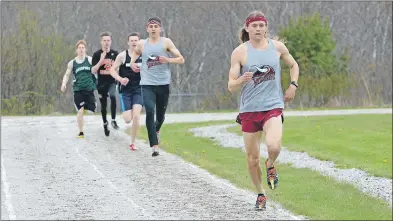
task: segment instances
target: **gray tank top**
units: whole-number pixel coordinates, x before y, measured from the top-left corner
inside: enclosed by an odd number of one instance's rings
[[[164,56],[169,57],[169,53],[166,50],[164,46],[164,39],[165,38],[161,37],[159,42],[154,44],[150,44],[148,37],[146,40],[144,46],[144,50],[142,54],[142,62],[141,69],[140,73],[141,77],[140,85],[165,85],[170,84],[171,78],[171,72],[168,63],[161,64],[158,59],[158,56]]]
[[[255,72],[253,78],[249,82],[245,83],[241,91],[240,102],[240,113],[249,112],[254,112],[271,110],[277,108],[284,108],[283,94],[281,84],[280,58],[277,56],[277,52],[271,39],[268,39],[268,47],[264,50],[260,50],[256,49],[248,42],[245,43],[247,48],[247,61],[241,69],[241,76],[246,72]]]

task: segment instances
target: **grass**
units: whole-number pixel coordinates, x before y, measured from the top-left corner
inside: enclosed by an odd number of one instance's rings
[[[370,115],[329,116],[295,117],[289,117],[285,118],[283,140],[282,145],[293,151],[306,152],[311,156],[323,160],[333,161],[341,168],[358,168],[377,176],[392,178],[392,114],[374,115]],[[229,131],[241,135],[241,127],[237,125],[228,129]]]
[[[374,198],[364,194],[359,191],[351,185],[337,182],[316,172],[306,169],[301,169],[293,168],[288,165],[282,164],[277,166],[280,174],[280,184],[279,188],[273,191],[267,188],[268,201],[270,199],[280,203],[286,208],[297,214],[304,215],[312,219],[367,219],[390,220],[392,216],[391,210],[387,203],[379,199]],[[224,122],[208,122],[206,123],[199,123],[165,124],[161,130],[160,134],[162,142],[161,147],[167,152],[178,155],[185,160],[201,167],[213,174],[229,181],[238,187],[255,191],[247,170],[245,155],[240,149],[228,148],[221,147],[210,139],[194,137],[192,133],[187,131],[191,128],[217,124],[221,124]],[[141,127],[139,134],[140,138],[147,140],[147,133],[145,127]],[[250,201],[250,207],[254,202],[254,197]],[[263,178],[265,188],[267,185]]]
[[[352,107],[325,107],[303,108],[299,108],[301,107],[295,108],[286,108],[287,111],[301,111],[322,110],[332,110],[353,109],[371,109],[388,108],[392,108],[392,106],[390,105],[380,105],[382,106],[378,106]],[[168,114],[172,114],[191,113],[227,113],[238,112],[238,109],[229,109],[213,110],[209,110],[199,109],[194,111],[176,112],[168,112]],[[48,115],[49,114],[32,114],[27,116],[53,116],[53,117],[60,116],[72,116],[76,115],[76,111],[75,113],[58,113],[55,111],[53,112],[57,114],[52,113]],[[3,115],[1,116],[14,117],[25,116],[27,115],[17,115],[0,113]],[[144,110],[143,109],[142,114],[144,114]],[[121,115],[120,111],[118,114]]]

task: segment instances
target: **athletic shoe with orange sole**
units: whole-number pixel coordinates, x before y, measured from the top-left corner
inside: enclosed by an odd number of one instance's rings
[[[267,166],[267,161],[269,160],[266,160],[265,163],[267,174],[267,183],[270,189],[274,190],[278,185],[278,175],[275,167],[273,166],[269,168]]]
[[[266,201],[267,199],[265,195],[263,194],[258,194],[257,201],[256,199],[255,209],[260,210],[266,210]]]

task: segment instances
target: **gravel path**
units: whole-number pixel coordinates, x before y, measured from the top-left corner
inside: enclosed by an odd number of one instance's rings
[[[228,182],[213,176],[204,170],[184,161],[176,156],[162,152],[160,157],[152,159],[150,149],[145,143],[137,143],[140,150],[136,152],[128,151],[129,137],[122,132],[112,130],[109,138],[103,136],[101,117],[97,114],[86,116],[85,139],[76,139],[76,116],[36,117],[2,117],[1,148],[1,219],[157,219],[295,219],[303,219],[303,216],[296,216],[282,208],[279,204],[269,201],[267,212],[257,212],[252,209],[255,198],[255,194],[235,187]],[[203,114],[167,114],[165,123],[188,122],[198,122],[214,120],[234,120],[237,113],[207,113]],[[360,113],[392,113],[391,109],[364,110],[285,112],[287,116],[338,115]],[[119,115],[119,127],[126,128]],[[144,125],[144,114],[141,121]]]
[[[277,161],[281,163],[290,163],[297,168],[307,168],[318,172],[323,175],[332,177],[338,181],[342,181],[353,185],[363,192],[380,198],[388,202],[392,208],[392,179],[372,176],[364,171],[355,168],[349,169],[344,169],[336,168],[334,163],[329,161],[322,161],[314,158],[303,152],[298,152],[290,151],[283,147]],[[196,136],[210,138],[220,143],[220,146],[232,148],[230,147],[241,148],[245,151],[242,137],[236,134],[228,132],[227,128],[237,124],[224,124],[226,125],[210,126],[190,129]],[[262,143],[261,150],[261,156],[267,158],[267,151],[266,146]],[[378,186],[375,185],[376,182]]]
[[[31,124],[31,120],[27,118],[8,118],[2,122],[2,192],[1,219],[94,219],[98,220],[109,219],[153,219],[157,220],[170,219],[248,219],[252,220],[271,219],[301,219],[302,217],[295,216],[274,202],[269,201],[267,211],[261,212],[253,210],[256,194],[238,189],[226,181],[216,178],[200,168],[185,162],[177,156],[162,152],[158,158],[151,158],[151,151],[146,144],[138,142],[139,151],[131,152],[128,148],[129,137],[124,132],[112,130],[111,137],[103,137],[102,128],[94,125],[86,125],[86,139],[75,139],[75,125],[71,123],[74,117],[64,117],[60,120],[56,118],[42,117],[39,121],[42,125]]]

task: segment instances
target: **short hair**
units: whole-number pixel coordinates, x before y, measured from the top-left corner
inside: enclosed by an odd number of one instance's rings
[[[101,31],[100,38],[107,36],[108,36],[112,38],[112,34],[110,32],[106,31],[102,32]]]
[[[87,44],[85,40],[78,40],[75,46],[75,49],[77,49],[80,44],[83,44],[86,48],[87,46]]]
[[[140,38],[140,33],[138,32],[133,32],[129,34],[127,40],[129,40],[129,37],[134,36],[138,36],[136,37]]]

